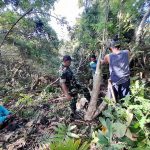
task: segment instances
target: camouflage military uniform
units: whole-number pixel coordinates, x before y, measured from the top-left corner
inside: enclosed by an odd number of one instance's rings
[[[77,99],[77,95],[78,93],[83,94],[84,94],[85,97],[89,100],[90,100],[90,95],[88,90],[84,88],[79,84],[77,83],[72,71],[69,67],[65,67],[64,65],[61,65],[59,70],[60,84],[63,83],[65,83],[69,91],[69,94],[74,98],[71,101],[71,102],[70,106],[72,111],[75,112],[76,108]]]

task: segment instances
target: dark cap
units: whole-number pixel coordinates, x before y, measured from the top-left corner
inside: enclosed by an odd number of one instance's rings
[[[63,61],[72,61],[71,57],[69,55],[65,55],[64,57],[63,55]]]
[[[110,43],[109,47],[120,47],[120,43],[121,42],[117,41],[112,40]]]
[[[96,59],[96,56],[94,54],[89,57],[92,58]]]

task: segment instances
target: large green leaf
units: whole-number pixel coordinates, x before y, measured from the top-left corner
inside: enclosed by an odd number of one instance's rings
[[[99,140],[98,143],[102,145],[108,145],[109,143],[108,144],[108,139],[104,136],[100,130],[98,132],[98,136]]]
[[[103,126],[106,127],[107,127],[107,125],[105,119],[104,120],[101,116],[99,119]]]
[[[126,120],[127,121],[126,125],[129,126],[130,125],[133,118],[133,113],[132,113],[128,110],[126,111],[127,115]]]
[[[125,144],[111,144],[112,150],[120,150],[124,148],[125,146]]]
[[[110,144],[112,140],[112,121],[111,123],[110,119],[107,118],[106,121],[107,128],[108,132],[106,132],[106,135],[109,140]]]
[[[102,112],[103,115],[108,118],[113,119],[114,119],[114,116],[112,114],[112,109],[109,105],[108,108],[108,109]]]
[[[123,137],[125,135],[127,128],[127,126],[126,125],[119,122],[115,123],[113,125],[113,134],[114,134],[119,138]]]

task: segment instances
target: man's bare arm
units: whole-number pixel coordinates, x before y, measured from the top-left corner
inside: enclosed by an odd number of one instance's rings
[[[65,83],[61,83],[60,85],[62,89],[64,94],[67,95],[68,93],[68,89]]]
[[[109,64],[109,55],[105,55],[104,59],[102,61],[101,59],[101,64]]]
[[[69,93],[68,89],[65,83],[61,83],[60,85],[63,91],[63,92],[65,95],[67,99],[67,100],[71,100],[72,98]]]

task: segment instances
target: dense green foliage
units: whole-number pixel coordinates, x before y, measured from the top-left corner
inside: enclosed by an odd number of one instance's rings
[[[56,56],[58,55],[58,51],[59,41],[55,32],[48,23],[51,17],[49,13],[45,14],[43,14],[47,11],[48,13],[53,6],[55,1],[56,0],[33,1],[29,1],[23,0],[25,1],[5,1],[0,3],[2,4],[0,9],[1,13],[0,20],[0,31],[1,43],[3,39],[4,39],[4,43],[1,48],[1,52],[2,58],[4,57],[10,60],[11,54],[14,59],[14,61],[19,61],[22,59],[25,61],[29,59],[31,59],[36,63],[41,64],[48,68],[52,65],[53,67],[57,66],[58,62],[57,64],[58,58],[56,61],[50,56]],[[8,31],[12,26],[23,14],[27,12],[32,7],[32,11],[24,17],[15,25],[13,29],[8,35],[5,39],[4,38],[4,37]],[[16,53],[19,58],[13,57]]]
[[[0,10],[1,15],[0,16],[0,57],[1,63],[0,67],[2,71],[0,72],[1,76],[0,78],[2,82],[0,86],[3,86],[6,82],[10,81],[14,88],[23,86],[30,87],[34,79],[34,76],[38,76],[54,74],[52,75],[57,76],[57,69],[59,66],[59,60],[58,53],[59,45],[60,41],[59,41],[56,33],[50,25],[51,16],[50,13],[53,7],[55,0],[47,0],[39,1],[41,0],[32,1],[28,1],[24,0],[20,1],[16,0],[15,1],[11,1],[5,0],[7,1],[1,1]],[[11,79],[14,78],[14,81]],[[24,16],[22,15],[27,14]]]
[[[85,10],[82,14],[81,20],[80,18],[79,20],[76,29],[76,36],[79,40],[82,47],[90,50],[95,50],[100,47],[103,41],[103,35],[104,29],[106,33],[107,31],[107,38],[111,39],[113,38],[115,39],[117,34],[119,36],[119,40],[124,44],[122,45],[126,45],[130,46],[129,44],[133,45],[134,44],[130,44],[134,42],[135,34],[136,30],[139,25],[141,20],[149,5],[144,0],[136,1],[132,0],[130,1],[110,0],[112,1],[95,0],[97,1],[87,2],[88,3],[92,3],[87,7],[83,2],[85,9]],[[147,40],[149,39],[145,35],[143,41]],[[145,33],[149,30],[145,29]]]
[[[51,11],[56,0],[0,0],[0,71],[0,99],[12,112],[16,112],[19,118],[17,123],[21,123],[23,139],[25,137],[25,144],[27,148],[31,147],[30,143],[43,147],[43,145],[52,150],[86,150],[90,149],[99,150],[116,150],[129,149],[133,150],[150,149],[150,109],[150,87],[149,80],[150,71],[149,46],[150,38],[150,28],[149,17],[145,22],[140,39],[139,43],[136,45],[136,33],[141,22],[150,5],[150,1],[138,0],[79,0],[79,6],[84,8],[83,12],[75,25],[70,31],[71,40],[66,42],[60,42],[56,33],[50,25],[51,15]],[[108,105],[98,117],[90,122],[83,120],[76,120],[71,122],[70,116],[69,102],[65,101],[58,84],[56,76],[58,72],[58,67],[60,62],[59,55],[59,51],[72,55],[75,75],[79,78],[79,82],[90,89],[93,84],[89,84],[89,55],[93,53],[99,56],[100,51],[108,48],[107,43],[109,39],[120,40],[122,48],[131,49],[131,58],[133,62],[131,72],[133,78],[131,78],[131,88],[132,94],[126,97],[116,104],[112,102],[112,100],[102,96],[98,100],[98,106],[102,100]],[[108,77],[108,70],[103,66],[102,75]],[[7,143],[14,141],[18,140],[16,135],[15,140],[11,137]],[[18,21],[18,19],[25,14],[25,16]],[[18,111],[16,109],[23,107]],[[20,149],[25,147],[23,145]]]

